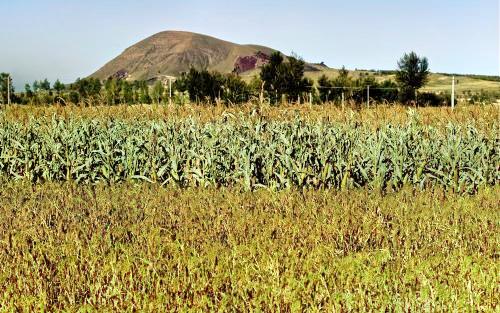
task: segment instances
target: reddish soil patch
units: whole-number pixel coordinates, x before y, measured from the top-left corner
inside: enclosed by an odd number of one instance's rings
[[[238,74],[246,72],[255,69],[264,65],[268,63],[270,59],[270,57],[266,54],[259,51],[255,54],[250,56],[239,56],[235,63],[233,72]]]

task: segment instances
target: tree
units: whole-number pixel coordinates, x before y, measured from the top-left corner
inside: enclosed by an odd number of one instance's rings
[[[379,96],[380,100],[386,101],[390,103],[395,103],[398,99],[398,92],[397,87],[398,87],[397,83],[391,80],[385,80],[380,84],[380,88],[377,93],[381,95]]]
[[[125,80],[120,80],[121,85],[120,90],[120,100],[122,104],[130,104],[134,103],[134,92],[131,84]]]
[[[330,94],[332,93],[332,83],[324,73],[318,80],[318,87],[319,95],[321,102],[325,103],[331,100]]]
[[[270,57],[269,63],[262,67],[260,76],[264,84],[264,88],[271,98],[273,102],[277,102],[278,98],[281,97],[282,88],[280,78],[280,71],[283,71],[282,66],[284,59],[280,52],[274,52]]]
[[[25,93],[28,94],[32,94],[32,92],[30,84],[26,83],[25,86]]]
[[[396,73],[396,79],[402,89],[401,94],[401,99],[404,103],[412,100],[416,100],[416,92],[428,82],[429,70],[429,65],[427,57],[419,57],[415,52],[411,52],[405,55],[398,61],[398,69]]]
[[[43,80],[40,84],[40,89],[47,91],[50,91],[51,87],[50,83],[47,78]]]
[[[61,83],[59,79],[57,79],[54,84],[53,87],[53,88],[56,92],[59,95],[63,90],[64,92],[65,86],[65,85]]]
[[[192,67],[189,72],[183,74],[180,78],[176,80],[173,86],[175,90],[188,93],[191,101],[199,103],[200,102],[204,102],[213,103],[222,100],[227,104],[233,104],[245,102],[250,99],[251,87],[236,74],[223,74],[216,72],[210,72],[206,70],[198,70]]]
[[[107,104],[110,105],[114,105],[117,103],[119,96],[118,81],[114,78],[110,78],[105,82],[104,86]]]
[[[200,71],[191,67],[190,71],[182,75],[175,83],[175,89],[183,92],[188,91],[191,101],[197,102],[201,102],[205,101],[213,103],[223,95],[224,90],[223,86],[224,82],[224,77],[218,73],[211,73],[205,69]]]
[[[288,57],[288,63],[285,63],[285,67],[287,70],[288,77],[283,79],[287,82],[286,86],[285,91],[291,99],[297,99],[300,103],[300,97],[303,93],[310,92],[313,84],[310,80],[304,77],[305,63],[302,59],[294,57]]]
[[[250,89],[248,85],[238,76],[234,74],[229,74],[224,77],[223,88],[223,99],[228,103],[232,104],[236,103],[240,103],[248,101],[250,97]]]
[[[98,96],[102,88],[102,85],[99,79],[95,78],[82,79],[78,78],[75,83],[71,84],[70,89],[76,91],[79,95],[78,100],[88,99],[92,99]],[[75,96],[73,100],[77,98]]]
[[[344,67],[346,66],[342,66],[342,67],[339,71],[338,81],[341,83],[344,83],[344,86],[348,86],[347,85],[349,78],[349,71]]]
[[[304,73],[305,63],[302,59],[289,56],[286,63],[280,52],[276,52],[271,55],[269,63],[263,66],[261,72],[261,80],[265,83],[264,88],[270,97],[272,102],[277,102],[283,95],[287,95],[292,99],[298,99],[301,94],[311,90],[311,81],[305,78],[304,77]]]
[[[165,89],[161,81],[157,81],[153,87],[152,92],[152,97],[155,103],[159,105],[162,100],[162,96],[164,92],[164,88]]]
[[[138,102],[142,104],[150,104],[151,102],[151,98],[149,94],[149,88],[146,81],[137,81],[135,82],[138,92]]]
[[[40,83],[36,80],[33,83],[33,92],[36,93],[39,91],[40,87]]]
[[[32,98],[33,96],[33,90],[32,92],[30,84],[25,84],[25,94],[27,98]]]

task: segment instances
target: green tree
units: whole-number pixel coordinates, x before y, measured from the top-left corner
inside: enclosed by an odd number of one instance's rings
[[[339,84],[345,84],[342,86],[348,86],[349,84],[349,71],[344,67],[346,66],[342,66],[342,67],[339,71],[338,79],[337,80]]]
[[[269,63],[262,67],[260,75],[261,79],[264,83],[264,88],[270,97],[272,102],[276,103],[281,96],[284,91],[284,87],[283,85],[282,78],[285,72],[283,64],[284,60],[283,56],[278,52],[274,52],[270,57]]]
[[[246,102],[250,99],[251,90],[248,84],[241,79],[242,78],[235,74],[223,74],[216,72],[210,72],[206,70],[199,70],[192,68],[190,71],[182,75],[174,84],[174,89],[183,93],[187,92],[192,102],[204,102],[213,103],[219,100],[223,100],[227,104],[234,104]]]
[[[411,52],[404,55],[398,62],[398,69],[396,73],[396,79],[401,88],[401,101],[406,102],[416,100],[416,94],[418,90],[426,84],[430,73],[428,59],[425,57],[420,57],[415,52]]]
[[[233,74],[229,74],[224,77],[223,87],[223,99],[226,103],[231,104],[242,103],[248,101],[250,97],[250,87],[237,75]]]
[[[349,71],[343,66],[339,71],[338,75],[331,81],[333,88],[331,94],[332,100],[341,101],[342,97],[342,94],[344,94],[344,99],[346,100],[352,98],[353,94],[353,89],[350,88],[353,86],[353,81],[349,75]]]
[[[138,97],[138,99],[139,103],[144,104],[150,104],[151,102],[151,98],[149,94],[149,88],[146,81],[137,81]]]
[[[182,75],[175,83],[175,89],[182,92],[187,91],[189,94],[191,101],[198,102],[207,102],[212,103],[223,96],[224,92],[224,76],[219,73],[212,73],[206,70],[202,70],[200,71],[191,67],[190,71]]]
[[[31,88],[30,84],[26,83],[28,84],[25,84],[25,95],[27,99],[31,99],[33,96],[33,92]]]
[[[249,82],[248,86],[251,93],[254,97],[260,98],[260,95],[262,91],[263,80],[259,77],[261,76],[254,76],[250,82]]]
[[[40,84],[40,89],[44,90],[45,91],[50,91],[51,89],[51,85],[47,78],[45,78]]]
[[[332,92],[332,89],[333,85],[329,78],[325,75],[323,74],[318,80],[318,89],[319,93],[320,101],[324,103],[329,101],[332,100],[330,96]]]
[[[120,100],[122,104],[133,104],[134,102],[134,95],[133,88],[131,84],[125,80],[121,80],[120,93]]]
[[[79,94],[78,101],[85,100],[92,100],[96,98],[100,93],[102,88],[102,84],[99,79],[94,78],[82,79],[78,78],[75,83],[71,84],[70,89],[77,92]],[[73,100],[77,99],[73,96]]]
[[[160,104],[162,100],[163,92],[164,94],[165,89],[161,81],[157,81],[154,85],[152,89],[152,97],[154,101],[156,104]]]
[[[292,99],[298,99],[302,93],[311,91],[311,81],[305,78],[304,75],[305,62],[299,58],[289,56],[286,62],[280,52],[276,52],[271,55],[269,63],[263,66],[262,68],[260,77],[265,84],[264,88],[273,102],[275,103],[285,95]]]
[[[393,103],[397,101],[399,95],[397,87],[398,87],[397,83],[392,80],[384,80],[379,86],[380,88],[378,92],[381,95],[379,96],[380,100],[390,102],[388,103]]]
[[[105,82],[104,87],[106,99],[108,105],[115,105],[117,102],[119,97],[119,93],[118,84],[117,80],[113,78],[110,78]]]
[[[25,86],[25,91],[26,95],[32,95],[33,92],[32,92],[30,84],[26,83]]]
[[[33,92],[36,93],[40,90],[40,84],[38,80],[35,80],[33,83]]]
[[[62,84],[58,78],[54,83],[53,88],[59,96],[61,93],[61,92],[65,90],[65,85],[63,83]]]
[[[285,65],[288,70],[287,74],[288,78],[288,83],[286,86],[286,92],[291,99],[295,99],[299,100],[299,98],[302,94],[310,92],[312,88],[313,82],[310,80],[304,77],[305,63],[302,59],[294,57],[288,57],[288,63],[285,63]]]

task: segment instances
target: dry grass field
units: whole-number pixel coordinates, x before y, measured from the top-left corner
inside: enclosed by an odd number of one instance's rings
[[[381,105],[367,109],[365,106],[347,106],[343,108],[336,105],[288,105],[272,106],[249,103],[244,105],[230,107],[223,105],[202,105],[190,104],[182,106],[154,105],[129,105],[84,107],[76,106],[59,106],[55,105],[41,106],[21,106],[17,105],[5,106],[0,110],[0,114],[8,120],[27,122],[30,118],[49,117],[101,119],[144,120],[161,120],[190,118],[204,122],[215,121],[224,118],[243,117],[249,119],[262,119],[284,121],[289,121],[298,118],[315,121],[322,120],[344,123],[355,121],[365,125],[377,128],[390,123],[394,125],[405,124],[416,113],[423,125],[442,126],[449,123],[462,124],[471,123],[480,127],[492,127],[500,118],[500,107],[496,105],[474,106],[460,106],[453,111],[447,107],[427,107],[411,108],[400,105]]]
[[[495,312],[499,305],[499,232],[498,187],[483,190],[474,197],[456,195],[437,190],[418,192],[410,189],[384,196],[363,190],[344,192],[295,190],[279,193],[264,191],[249,193],[228,189],[167,189],[152,185],[80,186],[68,183],[32,186],[24,183],[3,182],[0,192],[0,307],[2,311],[81,311],[283,311],[287,312],[314,311],[340,312],[381,311],[421,312],[426,311],[472,311]]]

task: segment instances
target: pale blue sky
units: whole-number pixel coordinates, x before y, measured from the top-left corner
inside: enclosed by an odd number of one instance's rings
[[[184,30],[203,33],[234,42],[266,45],[287,53],[294,52],[311,62],[323,62],[332,67],[395,69],[397,59],[405,52],[413,50],[428,57],[433,71],[500,75],[499,28],[499,0],[378,0],[351,0],[267,1],[257,0],[237,1],[215,0],[209,1],[187,0],[183,1],[79,0],[0,0],[0,71],[12,72],[17,89],[26,82],[46,77],[53,81],[57,78],[69,82],[92,73],[132,44],[155,33],[166,30]]]

